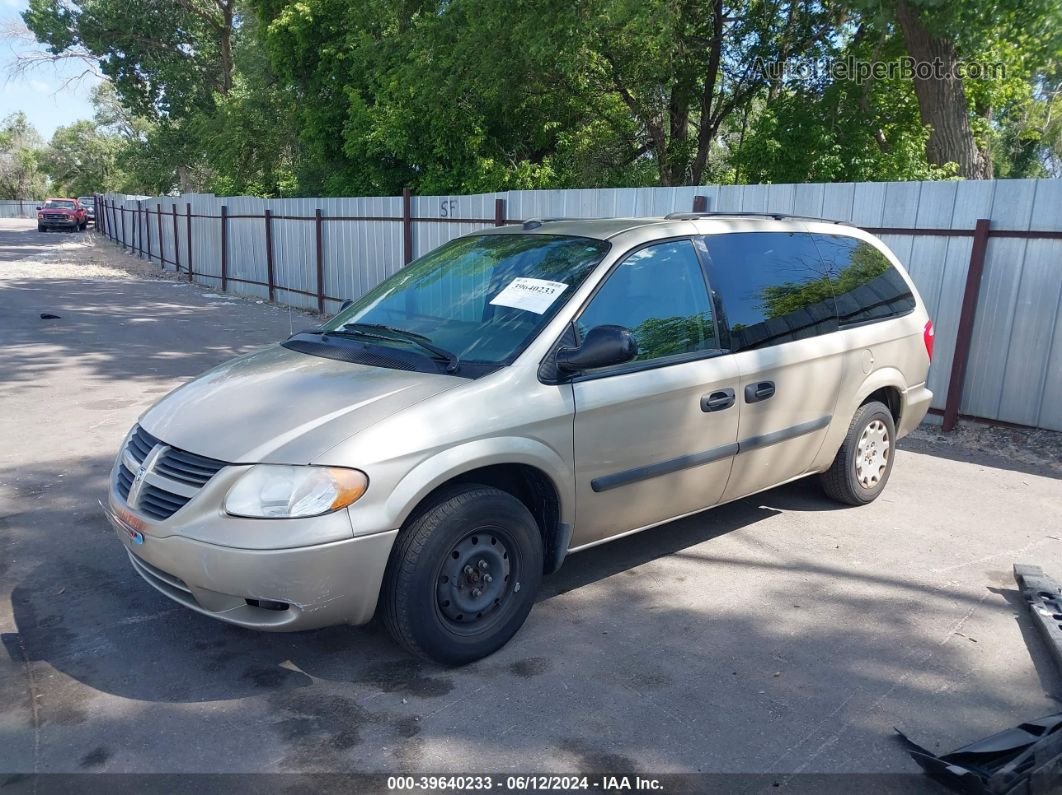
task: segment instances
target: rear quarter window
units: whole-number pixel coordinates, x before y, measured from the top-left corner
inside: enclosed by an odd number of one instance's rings
[[[817,234],[813,237],[829,273],[835,296],[840,327],[900,316],[909,313],[915,308],[915,298],[907,283],[883,252],[868,242],[847,236]]]

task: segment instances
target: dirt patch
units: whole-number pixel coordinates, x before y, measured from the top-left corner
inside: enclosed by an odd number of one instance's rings
[[[900,444],[910,441],[916,446],[927,445],[940,450],[949,450],[955,453],[973,453],[996,457],[1038,468],[1062,477],[1062,432],[1038,429],[996,426],[965,419],[952,432],[943,433],[940,426],[925,422]]]
[[[176,273],[164,271],[156,264],[129,254],[93,230],[78,233],[54,232],[38,236],[45,244],[26,247],[27,257],[4,263],[0,270],[0,279],[53,278],[59,279],[66,278],[111,280],[144,278],[176,281]],[[4,229],[24,229],[27,223],[4,221]]]

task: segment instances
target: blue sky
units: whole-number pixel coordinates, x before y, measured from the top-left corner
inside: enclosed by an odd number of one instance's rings
[[[84,71],[78,64],[44,64],[36,67],[29,73],[19,78],[11,77],[9,69],[16,53],[30,48],[33,44],[0,40],[0,119],[21,109],[47,142],[57,127],[69,124],[79,119],[91,118],[93,113],[90,101],[90,93],[97,80],[91,77],[65,85],[70,79]],[[27,6],[26,0],[0,0],[0,30],[4,30],[14,23],[21,22],[19,15]]]

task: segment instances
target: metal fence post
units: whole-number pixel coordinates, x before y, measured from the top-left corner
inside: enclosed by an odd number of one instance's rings
[[[152,259],[152,254],[150,236],[150,207],[143,207],[143,228],[141,229],[141,233],[146,246],[147,257],[150,263]]]
[[[942,430],[946,432],[953,430],[957,422],[961,403],[977,308],[991,223],[990,219],[977,219],[973,241],[956,338],[949,383],[942,423]]]
[[[324,288],[323,234],[322,210],[318,208],[315,212],[316,263],[316,270],[317,300],[318,312],[323,313],[325,297]]]
[[[506,200],[501,198],[496,198],[495,203],[495,226],[500,227],[506,224]]]
[[[121,208],[121,227],[122,243],[124,248],[130,248],[126,241],[126,230],[125,211],[126,209],[124,205]]]
[[[223,205],[220,210],[221,232],[221,288],[223,292],[227,291],[228,277],[228,207]]]
[[[172,204],[172,222],[174,245],[174,256],[175,272],[179,274],[180,272],[180,263],[179,238],[176,203]]]
[[[192,232],[192,217],[191,204],[186,202],[186,220],[187,246],[187,269],[189,282],[192,282],[194,277],[193,263]]]
[[[274,257],[272,239],[272,214],[270,209],[266,208],[264,211],[267,276],[268,295],[270,303],[275,301],[275,288]]]
[[[160,262],[160,266],[165,270],[166,261],[164,251],[163,231],[162,208],[161,203],[157,203],[157,220],[158,236],[159,238],[158,243]]]
[[[412,225],[411,202],[411,190],[404,187],[402,195],[402,210],[403,214],[402,218],[403,228],[403,264],[409,264],[413,258],[413,244]]]

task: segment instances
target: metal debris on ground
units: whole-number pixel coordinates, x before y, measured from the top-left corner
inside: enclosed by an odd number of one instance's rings
[[[1057,582],[1045,574],[1039,566],[1024,564],[1014,564],[1013,570],[1015,579],[1030,610],[1034,621],[1040,629],[1057,664],[1062,668],[1062,589]]]
[[[964,793],[992,795],[1040,795],[1059,791],[1062,780],[1062,712],[1024,723],[939,756],[913,742],[897,729],[897,733],[915,762],[931,777],[952,789]]]

